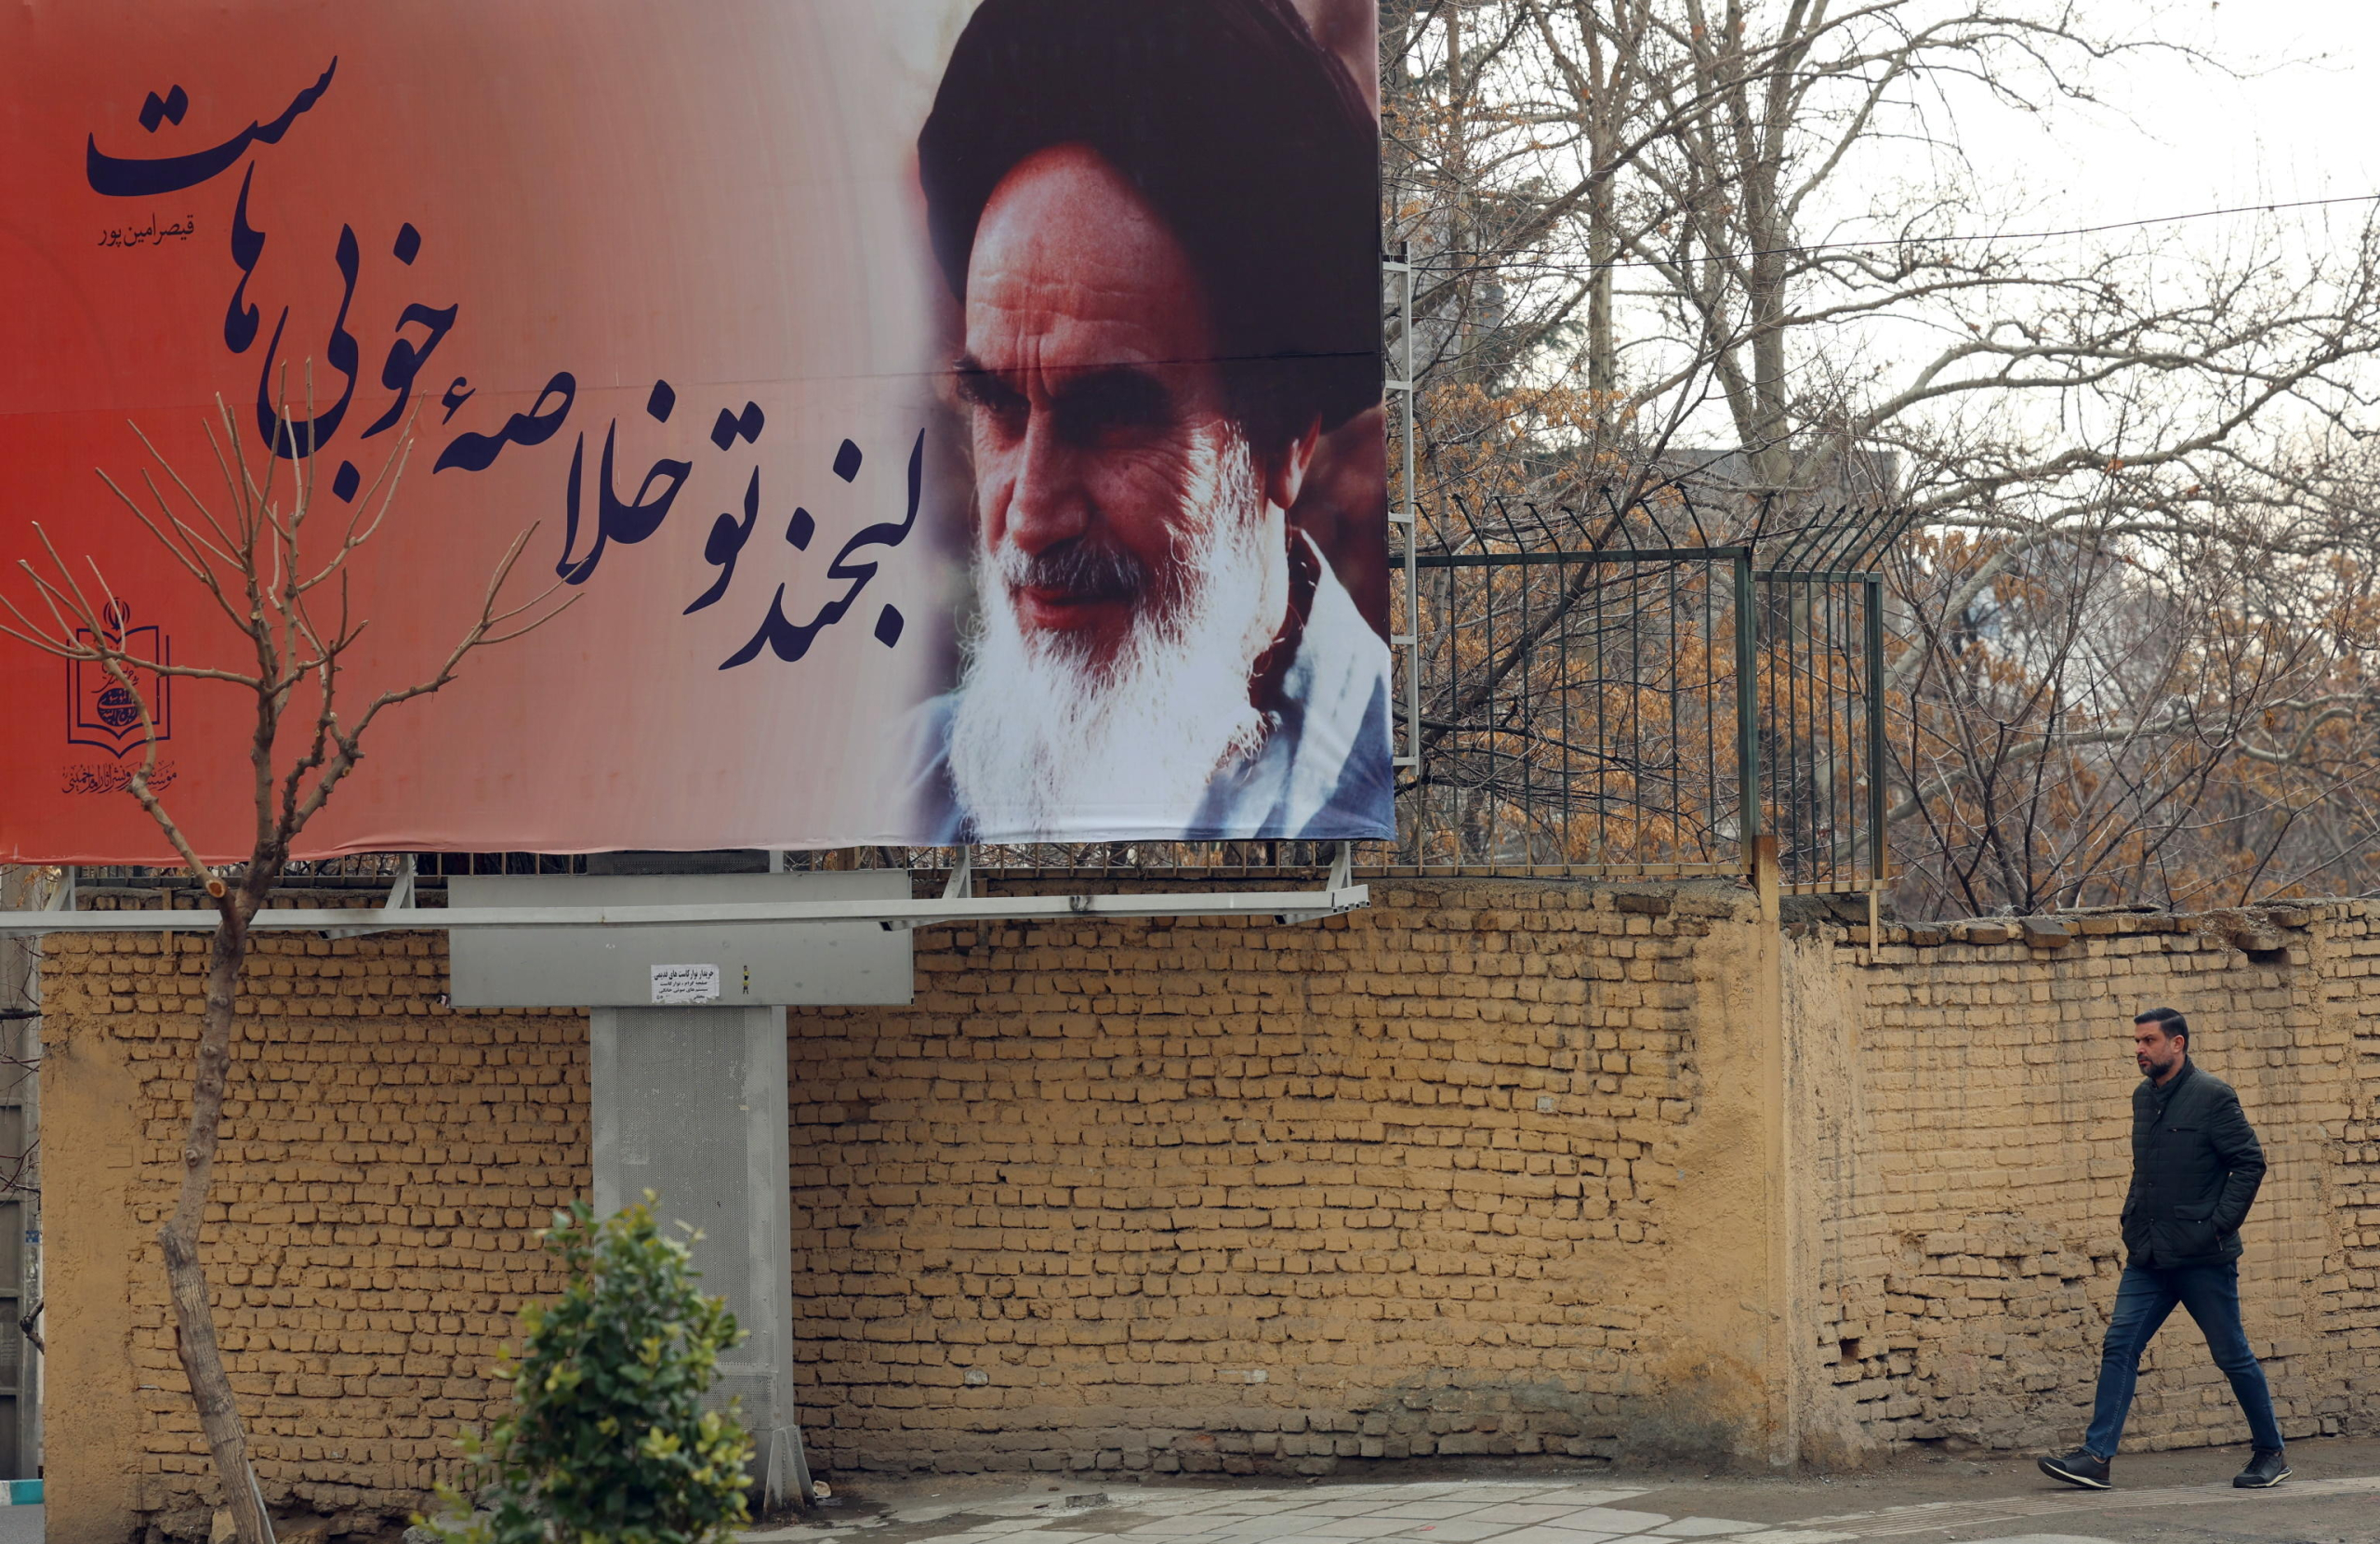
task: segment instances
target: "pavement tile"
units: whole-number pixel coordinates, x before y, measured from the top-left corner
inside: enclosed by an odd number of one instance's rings
[[[1461,1493],[1465,1487],[1462,1484],[1444,1482],[1406,1482],[1370,1487],[1373,1493],[1383,1497],[1407,1499],[1440,1498]]]
[[[1393,1487],[1367,1483],[1351,1483],[1302,1488],[1302,1492],[1283,1492],[1289,1495],[1302,1494],[1314,1498],[1329,1499],[1361,1499],[1382,1496]]]
[[[1624,1535],[1646,1532],[1668,1524],[1673,1520],[1666,1514],[1596,1506],[1565,1510],[1550,1520],[1564,1527]]]
[[[1126,1530],[1124,1536],[1130,1538],[1167,1538],[1202,1536],[1211,1531],[1216,1524],[1211,1519],[1192,1516],[1163,1518],[1148,1523],[1137,1524]]]
[[[2198,1481],[2079,1500],[2061,1491],[1917,1500],[1952,1487],[1919,1484],[1936,1477],[1920,1471],[1912,1481],[1879,1485],[1879,1498],[1901,1502],[1847,1514],[1821,1508],[1851,1499],[1804,1486],[1787,1520],[1764,1524],[1686,1512],[1691,1509],[1730,1510],[1723,1491],[1604,1483],[1583,1474],[1540,1481],[1430,1481],[1320,1485],[1188,1481],[1111,1487],[1102,1510],[1066,1509],[1059,1493],[1042,1483],[995,1484],[981,1496],[919,1498],[879,1519],[822,1514],[811,1524],[755,1531],[739,1544],[868,1544],[888,1523],[917,1544],[1860,1544],[1903,1535],[1991,1537],[1990,1544],[2108,1544],[2097,1534],[2111,1519],[2052,1516],[2056,1513],[2210,1505],[2278,1508],[2260,1538],[2364,1537],[2368,1524],[2296,1531],[2293,1504],[2365,1506],[2380,1489],[2380,1474],[2304,1480],[2269,1498],[2241,1498],[2229,1486]],[[1649,1500],[1673,1507],[1668,1515],[1645,1509]],[[2364,1468],[2380,1469],[2378,1444]]]
[[[1202,1540],[1231,1541],[1247,1541],[1250,1544],[1259,1544],[1321,1524],[1332,1520],[1310,1519],[1296,1524],[1277,1515],[1236,1519],[1209,1532],[1192,1537]]]
[[[1547,1521],[1579,1510],[1560,1503],[1548,1504],[1532,1502],[1512,1501],[1474,1510],[1469,1515],[1477,1521],[1489,1523],[1501,1522],[1511,1526]],[[1667,1521],[1667,1517],[1658,1517],[1655,1521]]]
[[[1298,1531],[1343,1539],[1369,1539],[1402,1532],[1411,1527],[1411,1520],[1367,1516],[1339,1519],[1326,1524],[1297,1523]],[[1284,1519],[1285,1524],[1295,1520]]]
[[[1268,1511],[1261,1513],[1223,1516],[1209,1515],[1199,1520],[1208,1524],[1208,1531],[1198,1537],[1221,1537],[1236,1536],[1255,1528],[1278,1528],[1283,1521],[1277,1511]],[[1311,1521],[1324,1521],[1317,1518]]]
[[[1574,1488],[1573,1485],[1538,1481],[1534,1482],[1497,1482],[1463,1487],[1463,1494],[1474,1494],[1485,1499],[1499,1498],[1519,1500],[1563,1492]]]

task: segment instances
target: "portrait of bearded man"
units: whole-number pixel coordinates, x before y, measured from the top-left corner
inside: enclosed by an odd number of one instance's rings
[[[919,141],[919,173],[937,263],[964,320],[950,382],[966,421],[974,482],[970,552],[976,606],[956,688],[919,707],[909,724],[914,818],[923,842],[1381,837],[1393,831],[1388,646],[1366,614],[1385,615],[1385,592],[1360,602],[1314,538],[1291,518],[1325,437],[1380,404],[1377,122],[1361,88],[1286,0],[985,0],[962,32]],[[1377,510],[1380,550],[1355,571],[1384,577],[1385,494]]]

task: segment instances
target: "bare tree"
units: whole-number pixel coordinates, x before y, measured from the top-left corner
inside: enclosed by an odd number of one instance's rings
[[[2336,825],[2312,786],[2356,787],[2338,749],[2363,706],[2351,628],[2274,635],[2278,597],[2359,582],[2330,572],[2374,548],[2371,501],[2349,495],[2371,425],[2371,361],[2380,350],[2380,235],[2366,216],[2343,232],[2293,232],[2270,218],[2209,244],[2163,228],[2047,232],[1975,167],[1961,135],[1977,110],[2033,115],[2092,105],[2156,39],[2110,34],[2091,10],[2055,0],[1389,0],[1382,29],[1391,226],[1424,271],[1415,320],[1425,392],[1419,445],[1425,540],[1456,550],[1494,525],[1459,513],[1497,499],[1570,507],[1566,546],[1602,546],[1620,532],[1606,515],[1689,484],[1720,540],[1791,530],[1826,504],[1892,500],[1943,542],[1895,569],[1896,849],[1924,874],[1903,891],[1906,904],[1990,908],[2122,891],[2157,871],[2133,828],[2164,829],[2198,854],[2184,889],[2241,866],[2278,876],[2270,845]],[[1500,655],[1423,685],[1424,747],[1514,731],[1520,655],[1561,633],[1567,610],[1598,603],[1585,583],[1535,610],[1538,637],[1499,623]],[[2097,767],[2126,765],[2066,849],[2019,835]],[[2181,601],[2120,648],[2099,624],[2160,594]],[[2255,793],[2226,767],[2329,756]],[[2159,681],[2204,691],[2187,715],[2162,709]],[[1460,758],[1439,757],[1430,777],[1467,777]],[[2282,721],[2322,720],[2301,748]],[[2215,691],[2217,664],[2244,666]]]
[[[2371,798],[2380,761],[2380,703],[2371,680],[2375,638],[2368,550],[2305,560],[2250,538],[2033,549],[1951,614],[1911,607],[1912,674],[1899,708],[1896,762],[1907,790],[1894,814],[1919,834],[1902,895],[1918,911],[1966,913],[2140,902],[2182,905],[2233,904],[2315,889],[2369,888],[2380,833]],[[1906,561],[1919,593],[1955,592],[2005,544],[1964,534],[1937,533],[1915,543]]]
[[[387,710],[445,688],[472,651],[518,638],[560,614],[547,593],[510,606],[501,595],[535,526],[513,541],[487,581],[477,614],[442,661],[411,684],[357,693],[344,678],[368,620],[352,615],[350,581],[354,561],[389,515],[411,444],[411,423],[374,482],[343,520],[323,524],[315,503],[312,445],[265,447],[259,474],[231,412],[218,402],[218,422],[205,430],[223,484],[219,501],[204,499],[134,426],[165,483],[143,468],[139,499],[101,471],[101,482],[228,620],[241,640],[233,663],[199,665],[142,657],[96,556],[71,562],[36,521],[48,567],[20,564],[33,582],[34,614],[0,597],[13,621],[0,631],[49,655],[102,671],[139,716],[146,745],[126,788],[205,890],[219,915],[210,946],[179,1194],[158,1236],[178,1326],[178,1352],[241,1544],[271,1544],[273,1534],[250,1467],[247,1441],[218,1339],[199,1244],[217,1150],[251,926],[286,868],[301,834],[363,759],[365,737]],[[158,762],[157,688],[173,680],[209,682],[245,692],[253,707],[245,781],[253,788],[253,840],[244,864],[221,867],[203,855],[153,783]]]

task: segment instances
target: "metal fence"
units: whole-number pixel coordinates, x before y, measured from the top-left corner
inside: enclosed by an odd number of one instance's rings
[[[1409,527],[1435,534],[1424,549],[1395,557],[1409,644],[1396,650],[1397,839],[1355,844],[1355,867],[1383,875],[1530,874],[1614,878],[1742,874],[1756,836],[1774,837],[1782,888],[1803,893],[1869,891],[1889,871],[1884,827],[1884,595],[1876,564],[1906,520],[1889,511],[1842,508],[1792,521],[1736,510],[1721,541],[1689,502],[1674,496],[1618,508],[1542,510],[1521,504],[1453,505]],[[1329,868],[1337,844],[1297,840],[984,845],[969,854],[975,871],[1049,878],[1254,877]],[[788,867],[949,871],[961,860],[958,849],[873,847],[786,856]],[[418,875],[586,872],[587,857],[503,853],[420,855]],[[292,866],[292,883],[361,890],[393,881],[402,861],[374,855]],[[84,884],[154,884],[161,870],[85,870]]]
[[[1444,543],[1414,556],[1419,646],[1405,667],[1419,676],[1420,760],[1400,796],[1398,867],[1629,876],[1744,873],[1753,837],[1775,837],[1782,885],[1799,892],[1866,891],[1886,871],[1882,696],[1884,655],[1882,576],[1872,567],[1906,521],[1893,511],[1844,508],[1781,521],[1769,508],[1733,512],[1731,539],[1716,541],[1692,502],[1676,495],[1620,509],[1540,511],[1529,506],[1457,507],[1432,522]]]
[[[1872,568],[1904,521],[1892,517],[1805,538],[1751,574],[1760,605],[1756,709],[1764,831],[1775,837],[1781,883],[1789,892],[1837,892],[1881,889],[1890,873],[1886,826],[1885,653],[1884,577]]]
[[[1756,798],[1756,722],[1750,691],[1751,548],[1618,548],[1595,552],[1502,545],[1490,549],[1418,554],[1421,680],[1420,759],[1399,798],[1400,864],[1423,869],[1486,867],[1504,871],[1655,875],[1728,873],[1741,869],[1745,807]]]

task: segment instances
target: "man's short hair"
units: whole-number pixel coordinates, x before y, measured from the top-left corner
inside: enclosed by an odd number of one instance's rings
[[[960,35],[919,140],[919,169],[935,255],[951,292],[962,298],[977,226],[993,192],[1017,164],[1051,146],[1083,144],[1113,165],[1162,216],[1203,277],[1236,411],[1260,448],[1272,449],[1318,417],[1327,430],[1380,401],[1378,121],[1343,64],[1316,43],[1288,0],[984,0]]]
[[[2159,1023],[2167,1036],[2188,1040],[2189,1030],[2186,1018],[2180,1011],[2165,1007],[2157,1007],[2143,1011],[2135,1016],[2135,1024]]]

